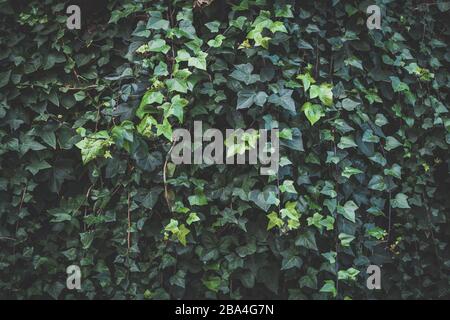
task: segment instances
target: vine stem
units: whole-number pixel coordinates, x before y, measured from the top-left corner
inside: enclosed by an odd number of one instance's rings
[[[28,180],[22,192],[22,194],[19,206],[18,213],[20,214],[21,211],[23,206],[27,189],[28,185]],[[14,263],[15,265],[16,259],[16,243],[14,243],[13,247],[13,251]],[[15,240],[17,239],[17,234],[19,226],[19,219],[16,223],[15,230],[15,235],[16,239]]]
[[[90,86],[82,87],[65,87],[64,89],[68,90],[69,91],[74,91],[85,90],[94,89],[98,87],[98,85],[88,85]]]
[[[128,253],[129,253],[131,246],[131,208],[130,210],[131,204],[131,196],[129,192],[128,195],[128,203],[127,201],[128,207],[127,213],[128,215],[128,222],[127,239],[127,243]]]
[[[338,257],[339,241],[338,232],[339,232],[336,228],[337,232],[335,234],[335,244],[336,256],[335,260],[336,268],[335,266],[336,274],[336,297],[338,297],[339,293],[339,266]],[[337,149],[335,141],[333,140],[334,155],[336,158],[337,154]],[[335,219],[336,227],[338,227],[338,214],[336,210]],[[336,163],[335,165],[336,179],[337,181],[338,173],[338,168]],[[336,185],[336,193],[338,193],[338,182]]]
[[[170,155],[175,145],[175,141],[173,141],[172,145],[167,154],[166,157],[163,170],[163,175],[164,189],[164,193],[166,202],[170,212],[171,210],[172,212],[170,202],[168,196],[167,174],[167,167]]]
[[[172,55],[169,60],[171,68],[170,77],[171,80],[173,77],[174,65],[173,67],[175,56],[174,42],[173,39],[170,39],[171,55],[172,53]],[[168,3],[168,10],[167,17],[169,21],[171,29],[172,28],[175,26],[173,19],[174,10],[173,10],[171,5],[171,1],[169,0]]]
[[[85,197],[86,204],[84,212],[84,217],[88,216],[87,215],[87,210],[89,203],[89,199],[90,193],[95,184],[95,183],[91,185],[88,190]],[[85,232],[86,230],[86,222],[84,220],[83,227]]]
[[[388,192],[389,199],[388,206],[388,231],[387,246],[389,246],[391,237],[392,216],[392,208],[391,206],[392,192],[390,189]],[[386,160],[387,163],[387,159],[388,160],[383,146],[382,145],[380,149],[383,155],[383,156]]]
[[[1,238],[0,236],[0,240],[7,240],[16,241],[16,239],[11,237],[6,237],[2,236]]]

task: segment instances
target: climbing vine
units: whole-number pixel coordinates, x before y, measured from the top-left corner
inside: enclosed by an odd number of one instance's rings
[[[58,1],[0,1],[0,277],[0,298],[215,299],[219,298],[336,299],[450,298],[449,170],[450,118],[448,109],[450,78],[448,2],[440,1],[423,5],[418,1],[292,1],[286,0],[174,1],[103,1],[81,5],[82,29],[68,30],[66,5]],[[194,121],[201,121],[204,129],[279,129],[280,148],[279,170],[269,175],[260,175],[260,165],[173,164],[170,157],[175,129],[193,130]],[[66,289],[66,267],[77,264],[82,270],[82,290]],[[366,8],[374,3],[382,8],[382,30],[368,30]],[[365,284],[369,264],[382,267],[382,289],[370,291]],[[258,134],[249,134],[230,154],[242,154],[254,144]]]

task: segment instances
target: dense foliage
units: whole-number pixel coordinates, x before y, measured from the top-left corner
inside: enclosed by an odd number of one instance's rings
[[[65,298],[166,299],[170,298],[387,299],[450,298],[450,159],[449,73],[450,53],[447,46],[450,33],[449,2],[325,0],[315,1],[272,0],[160,1],[70,1],[81,6],[82,30],[67,30],[66,2],[53,0],[17,1],[0,0],[0,298]],[[174,165],[168,157],[174,128],[191,128],[194,120],[203,121],[204,128],[280,128],[281,156],[279,175],[260,176],[259,165]],[[71,291],[66,288],[66,267],[79,264],[82,271],[82,291]],[[382,267],[382,290],[366,289],[366,267],[372,263]],[[382,9],[382,30],[368,30],[366,6],[377,3]]]

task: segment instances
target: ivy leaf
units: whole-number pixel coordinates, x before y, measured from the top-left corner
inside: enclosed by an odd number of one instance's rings
[[[168,120],[165,117],[162,124],[157,124],[156,126],[157,130],[157,134],[158,136],[163,135],[167,139],[170,141],[172,141],[172,127]]]
[[[144,114],[148,113],[147,105],[154,104],[162,104],[164,97],[161,92],[157,91],[147,91],[144,95],[138,108],[136,112],[136,115],[141,119],[146,115]]]
[[[312,125],[313,125],[322,118],[325,114],[321,105],[317,104],[313,104],[309,102],[307,102],[302,106],[302,110],[307,118],[311,124]]]
[[[154,207],[158,200],[159,196],[163,190],[163,188],[159,187],[153,187],[150,192],[149,191],[142,200],[142,205],[144,208],[151,209]]]
[[[269,101],[267,102],[280,106],[285,109],[295,114],[296,113],[295,104],[295,103],[292,97],[293,90],[283,89],[277,94],[274,94],[269,97]]]
[[[329,251],[331,252],[323,253],[322,256],[327,259],[330,264],[334,264],[336,261],[337,253],[333,251]]]
[[[192,195],[188,197],[189,204],[192,206],[203,206],[208,204],[208,201],[206,197],[202,191],[197,190],[195,195]]]
[[[266,103],[268,96],[265,92],[261,91],[259,92],[258,92],[254,98],[254,103],[259,106],[262,107]]]
[[[188,100],[183,98],[182,99],[180,95],[174,95],[176,96],[172,97],[171,102],[168,106],[165,111],[165,116],[166,118],[172,115],[173,115],[178,118],[181,124],[183,122],[184,112],[184,107],[188,105],[189,101]]]
[[[176,232],[176,236],[180,242],[183,246],[186,246],[187,242],[186,241],[186,237],[190,232],[190,230],[186,228],[184,224],[181,224],[177,233]]]
[[[68,221],[70,221],[72,220],[72,216],[70,214],[66,213],[54,213],[52,214],[54,218],[51,219],[50,222],[57,223]]]
[[[163,39],[154,39],[156,40],[151,40],[148,44],[148,50],[152,52],[159,52],[165,54],[170,50],[170,46],[165,43],[167,42]]]
[[[378,227],[374,227],[367,229],[367,234],[372,237],[376,238],[378,240],[382,240],[386,237],[387,233],[386,230],[382,229]]]
[[[267,230],[269,230],[275,227],[277,227],[279,228],[283,226],[283,220],[279,218],[277,213],[275,212],[271,212],[271,213],[267,215],[267,217],[269,220],[267,228]]]
[[[257,248],[255,242],[254,242],[247,243],[249,244],[237,248],[236,251],[239,257],[244,258],[253,254],[257,251]]]
[[[401,82],[399,78],[394,76],[391,76],[390,78],[394,92],[398,92],[409,91],[409,89],[408,85],[402,82]]]
[[[368,187],[370,189],[374,190],[383,191],[386,189],[386,185],[383,177],[379,175],[374,175],[369,182]]]
[[[160,61],[158,65],[155,67],[154,72],[153,71],[154,76],[165,76],[169,75],[168,68],[167,64],[162,61]]]
[[[40,161],[36,160],[34,160],[31,164],[26,167],[26,170],[28,170],[34,175],[36,175],[39,171],[51,168],[50,164],[44,160]]]
[[[42,130],[41,132],[41,136],[42,140],[54,149],[56,149],[56,136],[54,132],[49,130]]]
[[[303,261],[300,257],[296,256],[291,256],[289,257],[284,257],[282,261],[281,271],[282,270],[286,270],[294,268],[296,268],[300,269],[303,263]]]
[[[256,93],[254,91],[250,91],[245,90],[238,92],[237,107],[238,110],[243,109],[247,109],[252,106],[254,102],[256,97]]]
[[[338,146],[339,149],[344,149],[357,147],[357,145],[354,140],[353,137],[349,136],[345,136],[341,137],[340,141],[337,146]]]
[[[399,179],[401,179],[402,172],[402,168],[398,164],[394,164],[391,168],[392,169],[384,169],[384,173],[385,175],[389,175]]]
[[[80,233],[80,237],[83,248],[84,250],[89,249],[90,245],[91,246],[94,239],[94,232],[83,232],[85,233]]]
[[[338,209],[338,213],[342,215],[347,219],[352,222],[355,223],[355,212],[359,207],[352,201],[347,201],[344,206],[338,206],[337,211]]]
[[[353,111],[356,108],[361,105],[361,103],[348,98],[347,98],[342,101],[342,106],[345,110],[349,111]]]
[[[270,37],[264,36],[260,33],[262,32],[255,32],[254,38],[256,47],[260,47],[259,46],[264,48],[267,49],[269,48],[269,42],[271,39]],[[276,28],[274,28],[274,31],[281,30],[283,30],[284,26],[279,26]]]
[[[353,56],[348,59],[347,59],[344,61],[345,65],[354,67],[360,70],[364,71],[364,69],[362,65],[362,61]]]
[[[373,143],[377,143],[381,140],[380,139],[378,136],[374,135],[372,130],[369,129],[364,132],[362,139],[363,142]]]
[[[170,219],[170,222],[165,226],[165,230],[168,231],[172,232],[174,235],[177,231],[178,233],[178,221],[174,219]]]
[[[297,76],[297,80],[298,79],[302,81],[305,93],[307,92],[310,87],[310,85],[315,83],[315,79],[308,73],[304,74],[301,74]]]
[[[332,90],[333,88],[331,84],[322,84],[320,85],[319,98],[324,105],[327,106],[332,106],[333,102],[333,94]]]
[[[411,208],[408,202],[408,198],[405,194],[401,193],[398,193],[395,198],[391,200],[391,206],[394,208],[406,209],[410,209]]]
[[[283,23],[284,22],[279,21],[275,21],[270,25],[269,30],[273,33],[280,32],[284,33],[288,33],[287,29],[286,28]],[[266,49],[268,48],[266,47],[265,47]],[[256,41],[256,38],[255,39]]]
[[[325,280],[325,282],[321,289],[320,288],[320,292],[329,293],[331,293],[333,297],[336,297],[337,295],[337,290],[335,286],[335,284],[333,280]]]
[[[338,237],[340,239],[342,247],[346,247],[350,246],[350,244],[355,238],[354,236],[344,233],[340,233]]]
[[[181,49],[177,51],[176,61],[178,62],[182,62],[189,61],[189,60],[191,57],[191,56],[188,51],[184,49]]]
[[[188,60],[188,66],[192,66],[198,69],[207,71],[206,70],[207,68],[206,56],[207,58],[207,53],[203,52],[198,52],[197,57],[190,57]]]
[[[109,135],[106,131],[100,131],[97,133],[89,136],[80,141],[76,145],[81,151],[82,159],[84,164],[85,164],[100,156],[104,156],[106,151],[109,146],[113,144],[113,143]]]
[[[353,175],[357,175],[362,173],[364,172],[356,168],[350,167],[345,167],[341,175],[347,178],[349,178]]]
[[[295,245],[298,246],[304,247],[311,250],[318,251],[318,249],[315,238],[314,233],[308,230],[308,231],[305,232],[299,235],[295,241]]]
[[[160,30],[160,29],[165,30],[169,29],[169,21],[162,18],[162,13],[159,11],[154,11],[150,12],[150,17],[147,23],[146,27],[147,29]]]
[[[311,85],[309,92],[310,92],[310,99],[313,99],[319,97],[320,91],[320,87],[317,85]]]
[[[186,272],[183,270],[178,270],[171,278],[170,276],[169,283],[172,285],[179,286],[177,287],[185,288],[185,280]]]
[[[187,224],[190,225],[195,222],[200,221],[200,219],[197,214],[198,213],[192,212],[191,212],[188,217],[186,221]]]
[[[335,219],[331,216],[327,216],[326,218],[320,221],[320,225],[321,225],[326,228],[327,231],[330,231],[334,229],[334,227]]]
[[[397,139],[391,136],[388,136],[386,139],[386,143],[384,147],[387,151],[390,151],[402,145]]]
[[[213,22],[209,22],[204,25],[213,33],[217,33],[219,31],[220,23],[219,21],[211,21]]]
[[[203,283],[205,287],[214,292],[218,292],[221,282],[222,279],[220,277],[216,276],[212,277],[210,277],[206,279],[203,279],[202,282]]]
[[[207,45],[214,48],[218,48],[221,47],[224,39],[226,39],[226,37],[220,34],[215,37],[215,38],[208,41]]]
[[[244,16],[240,16],[235,19],[231,21],[230,22],[230,26],[234,27],[238,29],[242,30],[242,29],[244,25],[247,20],[248,19]]]
[[[229,76],[248,85],[252,84],[258,81],[260,81],[260,76],[258,75],[252,75],[253,70],[254,68],[252,64],[249,63],[245,64],[236,65],[234,70]]]
[[[264,189],[264,191],[256,190],[252,190],[249,194],[249,199],[253,202],[259,207],[263,210],[267,212],[271,205],[277,205],[279,204],[279,200],[277,197],[277,191],[275,187],[276,186],[269,186]]]
[[[74,97],[77,102],[82,101],[86,98],[86,95],[84,91],[79,91],[74,94]]]
[[[11,72],[13,72],[10,70],[8,70],[4,72],[0,72],[0,88],[1,88],[7,85],[10,79]]]
[[[169,92],[173,92],[174,91],[182,93],[187,93],[188,88],[187,83],[185,80],[177,78],[172,78],[174,79],[167,79],[165,82],[168,88]]]
[[[292,5],[285,5],[275,10],[275,15],[276,17],[293,18],[294,16],[291,9],[292,7]]]
[[[360,271],[352,267],[346,270],[339,270],[338,275],[338,279],[341,280],[347,280],[356,281],[356,278]]]
[[[288,193],[297,194],[297,192],[294,186],[294,182],[291,180],[285,180],[281,186],[280,187],[280,191],[284,193],[286,192]]]

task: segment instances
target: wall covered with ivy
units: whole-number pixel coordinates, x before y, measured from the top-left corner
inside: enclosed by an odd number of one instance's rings
[[[338,0],[303,1],[283,0],[64,1],[48,0],[36,1],[0,0],[0,298],[101,299],[243,299],[435,299],[450,298],[450,163],[449,66],[450,4],[444,1]],[[177,128],[192,129],[194,121],[202,121],[204,128],[280,129],[280,167],[277,175],[260,175],[260,165],[174,165],[168,155],[173,146],[172,133]],[[368,291],[365,271],[370,264],[381,267],[382,289]],[[368,30],[366,8],[374,3],[381,7],[382,30]],[[81,6],[81,30],[68,30],[66,8],[70,3]],[[82,290],[66,289],[67,266],[80,266]]]

